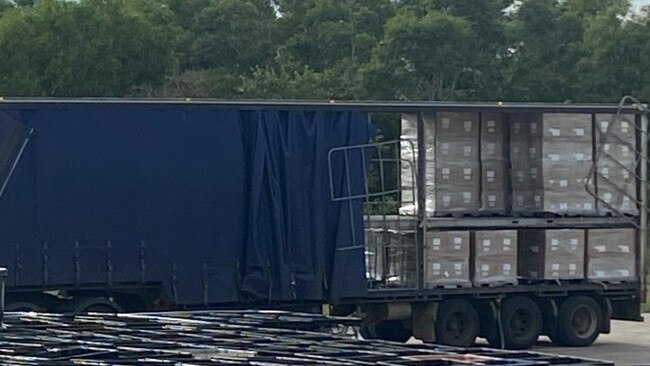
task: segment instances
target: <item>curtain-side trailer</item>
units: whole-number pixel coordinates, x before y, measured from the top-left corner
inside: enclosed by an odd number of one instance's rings
[[[644,294],[644,249],[646,241],[646,193],[647,113],[640,103],[586,105],[511,103],[160,100],[94,99],[4,99],[0,104],[0,264],[9,268],[7,309],[67,311],[124,310],[207,307],[314,307],[340,314],[363,314],[363,336],[403,341],[413,336],[429,342],[466,346],[483,336],[494,346],[528,348],[542,333],[564,345],[587,345],[609,330],[610,319],[639,320]],[[620,125],[632,131],[633,141],[619,136],[613,129]],[[538,125],[548,129],[533,141],[529,137]],[[501,126],[500,140],[482,139]],[[485,158],[496,145],[501,152],[497,160]],[[535,184],[523,182],[539,170],[540,178]],[[538,152],[546,155],[524,165]]]

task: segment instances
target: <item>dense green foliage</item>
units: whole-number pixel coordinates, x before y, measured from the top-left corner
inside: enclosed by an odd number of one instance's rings
[[[613,102],[628,93],[650,101],[650,13],[630,13],[628,0],[256,0],[24,0],[20,1],[0,0],[0,96],[160,96],[234,98],[303,98],[437,100],[475,100]]]

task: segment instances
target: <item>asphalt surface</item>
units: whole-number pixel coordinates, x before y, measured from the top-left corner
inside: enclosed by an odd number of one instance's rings
[[[612,321],[612,328],[610,334],[601,334],[595,343],[588,347],[575,348],[565,347],[556,347],[545,337],[541,337],[538,345],[532,349],[538,352],[577,356],[587,358],[612,361],[619,365],[650,365],[650,314],[644,314],[646,321],[642,323],[636,322],[632,322]]]
[[[613,362],[617,365],[645,365],[650,366],[650,312],[643,315],[646,320],[645,322],[632,322],[612,321],[612,328],[610,334],[601,334],[593,345],[586,347],[558,347],[552,344],[547,337],[540,337],[538,345],[530,349],[537,352],[579,357]],[[487,346],[485,340],[479,338],[476,346]],[[421,341],[411,338],[410,343],[420,343]]]

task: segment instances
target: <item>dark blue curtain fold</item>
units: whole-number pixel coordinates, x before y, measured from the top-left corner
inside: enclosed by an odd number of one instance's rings
[[[105,258],[110,251],[113,282],[138,282],[143,274],[141,259],[144,252],[146,281],[162,282],[180,304],[189,304],[310,300],[334,300],[338,298],[364,296],[366,288],[363,250],[352,248],[363,239],[361,201],[332,201],[327,157],[331,148],[365,143],[370,139],[365,116],[350,112],[310,112],[267,110],[247,111],[171,106],[158,108],[94,105],[58,106],[41,105],[28,107],[0,106],[0,142],[9,140],[3,125],[15,120],[36,131],[0,205],[0,265],[10,267],[10,285],[39,286],[47,276],[48,286],[73,283],[78,275],[83,283],[105,283],[109,276]],[[346,193],[345,162],[333,159],[333,181],[336,194]],[[363,172],[358,155],[348,163],[354,191],[363,188]],[[44,253],[50,262],[43,266]],[[75,267],[75,257],[82,272]]]

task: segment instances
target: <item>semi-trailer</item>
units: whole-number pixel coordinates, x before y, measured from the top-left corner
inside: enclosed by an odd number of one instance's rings
[[[646,240],[646,185],[647,113],[642,103],[594,105],[515,103],[164,100],[106,99],[4,99],[0,104],[0,265],[8,267],[7,310],[90,311],[129,311],[201,308],[316,308],[329,313],[364,315],[363,337],[404,341],[413,336],[425,341],[457,346],[471,346],[479,335],[498,347],[527,348],[543,333],[560,345],[590,345],[600,333],[608,333],[611,319],[641,321],[640,308],[644,298],[644,248]],[[497,145],[501,158],[488,159],[496,143],[487,136],[498,124],[503,126]],[[390,120],[398,124],[402,137],[382,138]],[[615,132],[622,125],[633,137]],[[533,126],[544,132],[534,140]]]

